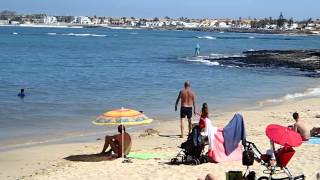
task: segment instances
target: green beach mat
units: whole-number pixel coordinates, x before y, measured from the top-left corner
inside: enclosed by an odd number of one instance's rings
[[[168,156],[164,154],[147,153],[146,153],[142,153],[134,152],[131,153],[126,157],[134,159],[146,160],[151,159],[155,159],[155,158],[163,160],[164,159],[168,159]]]

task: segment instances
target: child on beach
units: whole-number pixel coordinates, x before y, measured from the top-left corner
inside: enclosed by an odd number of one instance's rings
[[[205,141],[210,141],[209,144],[210,148],[212,145],[210,139],[212,139],[214,134],[217,132],[217,128],[215,127],[213,127],[211,120],[207,117],[209,117],[209,112],[207,103],[203,103],[201,113],[199,122],[200,132],[203,137]]]
[[[201,131],[203,131],[205,129],[206,125],[206,117],[207,119],[209,115],[208,111],[208,107],[207,103],[203,103],[200,117],[199,124]]]

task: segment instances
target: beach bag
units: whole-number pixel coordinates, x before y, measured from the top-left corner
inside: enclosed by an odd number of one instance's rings
[[[226,180],[243,180],[242,173],[242,171],[230,171],[226,173]]]
[[[245,166],[252,166],[254,162],[254,154],[253,150],[249,148],[245,148],[244,152],[243,150],[242,159],[242,164]]]

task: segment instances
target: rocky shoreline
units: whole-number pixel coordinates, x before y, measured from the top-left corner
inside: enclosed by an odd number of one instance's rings
[[[297,68],[302,71],[314,72],[310,74],[313,74],[320,70],[320,49],[313,49],[309,50],[266,50],[246,51],[242,52],[243,56],[229,57],[215,58],[217,57],[208,57],[204,60],[214,61],[224,65],[230,65],[242,67],[278,67]],[[315,73],[318,74],[320,73]],[[316,75],[311,75],[314,76]]]
[[[316,32],[318,31],[304,30],[289,30],[271,29],[266,29],[248,28],[207,28],[203,27],[195,28],[186,28],[180,27],[182,28],[175,28],[178,30],[188,30],[192,31],[209,32],[223,32],[242,33],[248,33],[267,34],[286,34],[313,35],[318,35],[320,34]]]

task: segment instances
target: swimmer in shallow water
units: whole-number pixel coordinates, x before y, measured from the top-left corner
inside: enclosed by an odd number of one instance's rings
[[[24,90],[25,89],[21,89],[19,94],[18,95],[21,99],[25,97]]]

